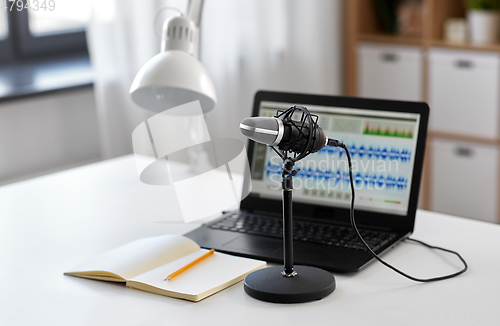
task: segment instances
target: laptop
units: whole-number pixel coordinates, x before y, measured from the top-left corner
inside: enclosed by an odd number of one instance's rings
[[[362,235],[376,253],[381,254],[392,248],[413,232],[418,199],[426,140],[429,108],[426,103],[263,91],[259,91],[255,96],[252,116],[274,116],[278,110],[285,110],[296,104],[306,106],[311,113],[319,116],[318,123],[328,137],[338,139],[346,144],[352,157],[354,183],[356,191],[355,218]],[[328,146],[296,163],[300,171],[294,178],[293,202],[294,234],[294,264],[313,266],[336,272],[357,272],[374,259],[355,235],[349,222],[349,207],[351,199],[349,174],[345,151]],[[283,263],[282,219],[281,159],[267,146],[249,140],[248,153],[251,175],[244,178],[252,185],[251,193],[241,201],[239,210],[224,213],[221,217],[185,235],[205,248],[212,248],[222,252],[279,263]]]

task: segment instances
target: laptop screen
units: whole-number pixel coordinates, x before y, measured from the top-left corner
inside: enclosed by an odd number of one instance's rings
[[[309,105],[305,105],[312,114],[319,115],[318,123],[328,137],[340,140],[347,145],[352,158],[354,184],[356,191],[355,208],[361,210],[405,216],[408,210],[420,119],[420,114],[414,113]],[[321,150],[306,157],[294,166],[301,170],[294,178],[294,201],[298,202],[343,208],[349,208],[351,197],[347,158],[343,149],[326,146]],[[281,183],[282,160],[271,148],[257,143],[254,149],[252,167],[252,193],[264,198],[280,199],[282,194]],[[289,103],[261,101],[258,116],[275,116],[277,110],[285,110],[298,103]]]

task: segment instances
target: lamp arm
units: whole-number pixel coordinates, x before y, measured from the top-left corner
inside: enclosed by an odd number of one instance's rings
[[[187,16],[195,23],[196,27],[199,27],[201,22],[202,12],[204,1],[205,0],[189,0],[187,7]]]

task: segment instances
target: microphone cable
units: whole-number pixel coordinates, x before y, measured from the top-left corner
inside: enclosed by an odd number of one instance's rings
[[[407,274],[386,262],[379,257],[364,240],[357,227],[355,222],[354,211],[355,191],[353,178],[351,157],[347,146],[343,143],[334,139],[329,139],[327,144],[331,146],[339,147],[343,148],[346,153],[348,163],[351,189],[350,220],[351,225],[359,239],[375,259],[379,261],[382,264],[403,276],[411,280],[418,282],[433,282],[452,278],[462,274],[468,270],[468,266],[466,262],[459,253],[448,249],[430,245],[419,240],[408,238],[406,240],[412,241],[423,245],[429,248],[443,251],[454,254],[460,259],[464,266],[462,270],[454,273],[442,276],[430,278],[418,278]]]

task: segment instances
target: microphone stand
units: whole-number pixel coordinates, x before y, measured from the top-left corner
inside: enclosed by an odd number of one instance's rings
[[[293,257],[293,224],[292,203],[293,177],[298,173],[300,169],[293,169],[296,161],[306,156],[310,153],[304,150],[293,158],[288,157],[286,149],[281,153],[272,146],[270,147],[283,159],[282,183],[283,227],[283,250],[284,266],[274,266],[252,272],[244,279],[244,289],[251,296],[259,300],[277,303],[300,303],[322,299],[332,293],[336,288],[335,279],[331,273],[315,267],[298,265],[294,266]],[[313,124],[310,113],[305,107],[294,106],[282,114],[283,119],[291,119],[295,110],[300,110],[305,114],[301,120],[301,126],[297,127],[301,134],[306,116],[308,122],[307,127],[311,128]],[[310,128],[307,138],[307,149],[312,139],[312,132]]]
[[[293,277],[297,275],[293,268],[293,225],[292,202],[293,178],[299,171],[299,169],[293,170],[295,162],[289,158],[285,158],[283,163],[282,182],[282,194],[283,216],[283,235],[284,257],[284,270],[282,271],[282,275],[288,277]]]

